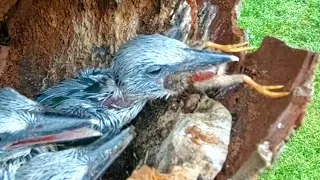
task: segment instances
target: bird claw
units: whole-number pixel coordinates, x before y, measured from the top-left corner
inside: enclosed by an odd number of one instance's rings
[[[281,89],[285,86],[281,85],[274,85],[264,86],[259,84],[254,81],[248,76],[244,75],[246,76],[243,76],[243,81],[252,87],[261,94],[267,97],[272,98],[279,98],[287,96],[291,93],[289,92],[275,92],[269,90],[276,90]]]
[[[254,49],[254,47],[248,46],[248,42],[240,43],[236,44],[224,45],[218,44],[208,41],[205,41],[201,47],[201,49],[207,49],[207,48],[214,51],[217,50],[219,50],[223,52],[240,52],[248,50],[250,50]]]
[[[285,86],[279,85],[265,86],[259,85],[255,87],[254,87],[259,93],[267,97],[272,98],[279,98],[287,96],[291,93],[288,92],[274,92],[269,90],[275,90],[283,88]]]

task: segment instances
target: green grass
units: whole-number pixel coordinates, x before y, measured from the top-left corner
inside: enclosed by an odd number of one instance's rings
[[[250,44],[259,47],[262,41],[265,36],[271,36],[276,37],[284,41],[292,47],[301,48],[320,52],[320,0],[244,0],[240,19],[238,23],[243,28],[249,33]],[[301,179],[305,180],[320,179],[320,82],[320,67],[317,72],[314,100],[309,107],[304,126],[299,129],[287,146],[276,166],[265,173],[261,179],[270,180],[292,180]]]

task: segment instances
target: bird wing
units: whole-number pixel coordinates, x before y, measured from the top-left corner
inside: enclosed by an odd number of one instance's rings
[[[41,94],[36,100],[41,103],[55,108],[64,101],[72,99],[77,100],[88,100],[91,102],[99,102],[106,98],[110,97],[117,88],[114,79],[113,71],[110,69],[89,68],[81,71],[78,75],[73,78],[64,81],[56,86],[48,89]]]
[[[75,99],[66,99],[58,103],[55,108],[60,111],[70,114],[75,115],[86,118],[91,118],[98,119],[100,120],[100,124],[98,129],[103,131],[104,134],[110,130],[119,129],[121,123],[120,120],[121,119],[117,114],[110,111],[101,106],[91,102],[87,100]]]
[[[106,69],[90,68],[81,71],[78,75],[71,79],[66,80],[54,87],[48,89],[41,94],[37,99],[39,103],[46,105],[64,113],[76,115],[82,117],[100,119],[100,128],[97,128],[104,133],[111,131],[118,130],[121,124],[120,120],[122,119],[115,113],[110,112],[112,111],[107,111],[107,107],[101,106],[102,101],[111,97],[118,91],[114,78],[113,71],[108,68]]]
[[[122,131],[110,139],[106,134],[100,139],[93,143],[89,145],[84,147],[74,148],[66,150],[55,152],[46,152],[41,154],[34,157],[23,166],[18,169],[15,178],[18,179],[79,179],[98,179],[112,163],[124,150],[129,144],[135,136],[134,127],[130,125],[130,127]]]
[[[12,110],[22,110],[38,112],[43,111],[45,108],[40,104],[20,94],[20,93],[15,90],[11,88],[2,88],[4,89],[0,89],[0,108],[8,108]]]
[[[33,157],[42,153],[44,153],[48,151],[49,150],[54,150],[55,147],[51,145],[47,146],[43,146],[34,148],[25,148],[7,151],[0,151],[0,179],[6,180],[10,180],[15,179],[14,177],[17,171],[21,166],[27,162]]]
[[[56,152],[48,152],[40,154],[34,157],[25,164],[18,169],[15,175],[15,179],[31,179],[38,180],[61,179],[82,179],[87,172],[87,167],[85,161],[81,161],[78,157],[79,157],[78,149],[75,148]]]

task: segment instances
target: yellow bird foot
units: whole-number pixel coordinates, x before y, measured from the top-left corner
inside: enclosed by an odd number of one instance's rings
[[[269,90],[276,90],[281,89],[285,86],[281,85],[276,85],[264,86],[257,83],[248,76],[244,76],[243,81],[252,87],[261,94],[267,97],[272,98],[279,98],[287,96],[291,93],[289,92],[275,92]]]
[[[213,51],[217,50],[223,52],[230,52],[228,53],[236,52],[240,52],[248,50],[252,50],[255,47],[247,46],[248,42],[241,43],[228,45],[223,45],[214,43],[209,41],[205,41],[200,48],[203,49],[209,49]]]

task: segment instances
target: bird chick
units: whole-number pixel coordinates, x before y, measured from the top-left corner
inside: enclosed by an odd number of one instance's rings
[[[133,39],[122,45],[116,54],[111,67],[103,69],[97,68],[91,68],[83,70],[75,77],[64,81],[57,85],[44,91],[37,99],[38,102],[54,109],[60,112],[85,118],[100,119],[100,124],[94,127],[104,133],[105,140],[112,137],[120,132],[123,126],[129,123],[143,108],[147,101],[176,95],[184,91],[184,89],[174,89],[167,80],[168,75],[179,74],[185,72],[195,72],[200,69],[207,69],[223,63],[239,60],[236,56],[194,49],[177,40],[160,35],[142,35]],[[58,161],[53,159],[49,160],[39,158],[47,156],[41,154],[38,159],[32,158],[29,165],[24,167],[24,176],[27,174],[34,176],[33,169],[31,164],[37,164],[35,167],[39,168],[40,164],[44,164],[44,161],[49,162],[48,167],[59,168]],[[52,156],[62,160],[61,155],[56,155],[52,154]],[[116,140],[112,139],[110,143],[114,145]],[[80,165],[69,167],[76,168]],[[64,166],[70,162],[68,160]],[[56,170],[53,172],[62,172]],[[74,151],[70,149],[70,153]],[[130,140],[130,135],[127,139]],[[38,165],[37,162],[42,162]],[[46,168],[39,169],[46,170]]]
[[[0,170],[0,179],[10,179],[15,173],[17,169],[31,158],[41,153],[49,151],[51,147],[55,150],[54,146],[47,145],[48,143],[52,143],[76,140],[84,138],[102,136],[101,132],[91,129],[90,126],[100,123],[98,120],[67,116],[45,107],[36,102],[29,99],[10,88],[5,88],[0,90]]]
[[[54,142],[74,140],[89,137],[101,136],[100,132],[89,128],[90,126],[98,124],[100,122],[95,119],[88,119],[62,114],[49,108],[45,107],[40,104],[29,99],[10,88],[5,88],[0,90],[0,135],[1,139],[0,144],[0,150],[4,151],[16,148],[31,146],[35,144],[39,145]]]
[[[111,68],[90,68],[82,70],[78,75],[73,78],[65,80],[59,84],[44,91],[37,99],[38,102],[64,113],[85,118],[90,118],[97,119],[101,122],[95,128],[104,133],[107,139],[112,137],[120,132],[123,126],[131,122],[143,108],[147,101],[162,98],[166,98],[180,94],[190,87],[195,85],[199,74],[204,72],[215,73],[222,73],[226,63],[240,60],[237,56],[193,48],[178,40],[156,34],[152,35],[141,35],[134,38],[123,44],[115,55]],[[182,77],[180,83],[182,85],[177,88],[176,82],[170,78],[176,76]],[[25,175],[28,170],[32,174],[32,168],[24,168]],[[32,159],[32,163],[36,164],[37,159]],[[205,76],[198,77],[202,80]]]
[[[33,158],[24,165],[19,168],[15,176],[16,179],[31,179],[36,180],[49,179],[76,179],[95,180],[100,178],[104,172],[129,144],[135,135],[133,126],[130,126],[119,133],[110,139],[109,135],[106,134],[95,142],[87,146],[83,147],[74,148],[57,152],[49,152],[43,153]]]
[[[160,35],[141,35],[123,44],[115,55],[112,66],[105,69],[96,69],[94,68],[82,70],[76,77],[66,80],[54,87],[48,89],[41,94],[37,99],[38,102],[63,112],[76,115],[82,117],[99,119],[101,121],[99,129],[104,133],[117,133],[124,125],[129,123],[141,110],[147,101],[165,97],[173,96],[183,92],[185,88],[180,89],[176,89],[167,78],[171,75],[187,72],[191,72],[195,73],[200,70],[209,69],[228,62],[237,61],[238,57],[231,55],[203,50],[194,49],[177,40]],[[186,81],[186,89],[188,83]]]

